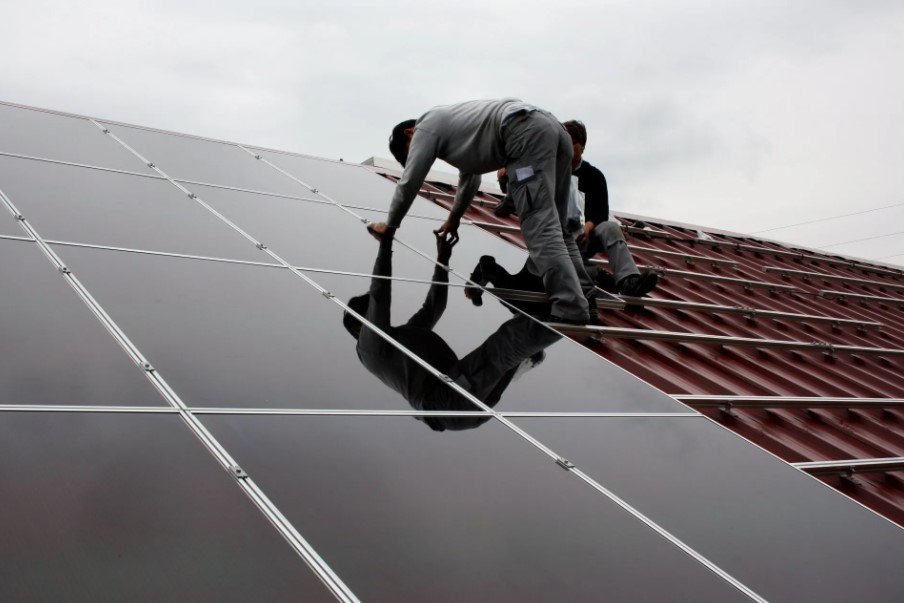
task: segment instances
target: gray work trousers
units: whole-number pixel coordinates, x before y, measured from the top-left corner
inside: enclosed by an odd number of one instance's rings
[[[449,376],[470,393],[491,407],[495,406],[510,383],[521,362],[533,356],[561,339],[562,335],[543,324],[525,315],[519,314],[504,323],[478,347],[461,359],[457,365],[448,371]],[[450,395],[451,389],[443,388],[441,395]]]
[[[550,114],[538,110],[513,116],[503,127],[506,156],[506,173],[509,179],[509,192],[517,209],[522,233],[529,253],[528,269],[542,278],[547,295],[551,303],[551,317],[585,321],[589,315],[589,305],[586,297],[595,287],[585,269],[574,238],[565,235],[564,222],[570,190],[571,166],[573,147],[570,137],[560,123]]]
[[[604,249],[608,258],[611,270],[617,284],[628,276],[641,274],[628,248],[620,225],[612,220],[598,223],[590,233],[583,249],[588,250]],[[588,257],[583,251],[584,256]]]

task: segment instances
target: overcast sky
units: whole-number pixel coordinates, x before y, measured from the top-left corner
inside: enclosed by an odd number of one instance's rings
[[[0,16],[0,100],[350,161],[389,155],[385,144],[392,125],[436,105],[478,98],[516,96],[550,110],[561,119],[582,119],[590,132],[585,157],[607,174],[612,209],[747,233],[857,212],[856,216],[764,232],[763,236],[862,258],[904,264],[904,1],[760,0],[489,2],[370,1],[322,2],[261,0],[238,2],[83,0],[79,2],[2,0]]]

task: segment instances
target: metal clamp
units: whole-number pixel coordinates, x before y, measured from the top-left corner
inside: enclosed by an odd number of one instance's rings
[[[25,221],[25,218],[23,214],[19,213],[14,216],[17,221]]]
[[[71,270],[67,267],[65,266],[61,266],[59,269],[59,271],[63,274],[71,274]]]
[[[248,475],[239,465],[235,464],[229,468],[231,474],[238,480],[246,480],[250,477]]]
[[[262,159],[262,156],[259,154],[255,154],[254,157],[255,159],[260,160]]]
[[[441,374],[440,377],[442,379],[446,382],[449,383],[453,383],[454,381],[451,377],[445,374]]]
[[[329,299],[335,298],[335,294],[331,293],[333,292],[327,291],[326,290],[322,292],[322,294],[323,296]]]
[[[189,191],[188,196],[191,199],[196,199],[197,197],[196,193],[190,192]]]
[[[110,130],[109,129],[105,127],[106,128],[102,128],[102,132],[106,134],[110,134]]]
[[[155,372],[156,369],[149,363],[145,362],[142,366],[146,372],[151,373]]]
[[[319,192],[318,189],[314,188],[312,188],[311,191],[312,193],[317,194]]]
[[[726,415],[732,417],[737,418],[738,414],[734,411],[731,403],[727,402],[719,406],[719,410]]]
[[[569,471],[575,468],[575,466],[572,462],[567,459],[563,457],[556,458],[556,464],[568,471]]]
[[[152,162],[148,162],[147,165],[150,168],[154,168],[157,166]]]
[[[256,246],[259,250],[263,250],[267,249],[267,247],[264,243],[260,243],[260,242],[256,244]]]

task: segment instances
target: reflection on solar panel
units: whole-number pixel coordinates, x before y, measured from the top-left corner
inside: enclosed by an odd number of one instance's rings
[[[783,283],[746,254],[768,254],[769,243],[711,241],[727,261],[706,262],[700,245],[682,260],[688,234],[661,224],[645,245],[672,245],[668,250],[634,249],[669,276],[643,311],[633,299],[599,304],[602,316],[626,341],[586,328],[570,338],[523,312],[543,303],[542,297],[476,293],[466,278],[484,254],[517,271],[527,258],[509,221],[501,239],[477,225],[464,226],[449,259],[430,234],[448,201],[447,189],[417,202],[391,247],[368,237],[362,221],[379,219],[388,206],[392,183],[364,167],[0,103],[0,277],[5,286],[0,309],[0,476],[6,477],[0,521],[1,600],[432,601],[901,601],[904,530],[803,472],[831,476],[900,470],[902,449],[856,464],[857,454],[822,459],[799,455],[796,468],[718,426],[693,408],[754,428],[760,392],[742,366],[798,355],[797,375],[839,387],[861,375],[885,377],[874,393],[897,398],[882,417],[863,404],[854,412],[876,432],[900,413],[900,359],[863,349],[901,349],[898,328],[868,300],[832,303],[833,313],[815,305],[822,280]],[[734,348],[731,338],[828,342],[812,351]],[[713,353],[724,371],[700,371],[718,387],[684,387],[701,381],[676,376],[713,364]],[[853,373],[823,376],[813,353],[833,367],[843,353]],[[805,422],[785,407],[767,411],[801,431]],[[631,336],[632,329],[673,335],[667,342]],[[810,411],[826,423],[839,412],[831,404]],[[695,323],[710,339],[679,339]],[[471,213],[477,222],[494,219],[480,204]],[[863,294],[900,295],[880,287]],[[726,292],[742,290],[746,305]],[[802,463],[845,459],[841,465]],[[684,404],[663,392],[688,395]]]

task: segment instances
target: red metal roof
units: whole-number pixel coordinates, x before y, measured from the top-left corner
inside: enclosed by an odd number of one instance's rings
[[[599,309],[604,325],[638,330],[630,337],[581,339],[595,352],[789,462],[851,461],[840,466],[808,465],[800,467],[899,524],[904,525],[904,453],[904,270],[790,246],[742,235],[615,214],[624,227],[636,263],[661,271],[660,283],[649,299],[681,301],[681,308],[650,304],[638,309]],[[515,217],[500,219],[491,211],[499,198],[482,192],[465,216],[512,243],[523,246]],[[455,188],[442,184],[426,184],[422,193],[448,209]],[[695,333],[735,339],[709,342],[692,341]],[[656,331],[676,334],[664,340],[646,338]],[[889,459],[880,468],[865,466],[869,459]],[[796,350],[764,341],[799,342]],[[739,338],[761,340],[740,345]]]

